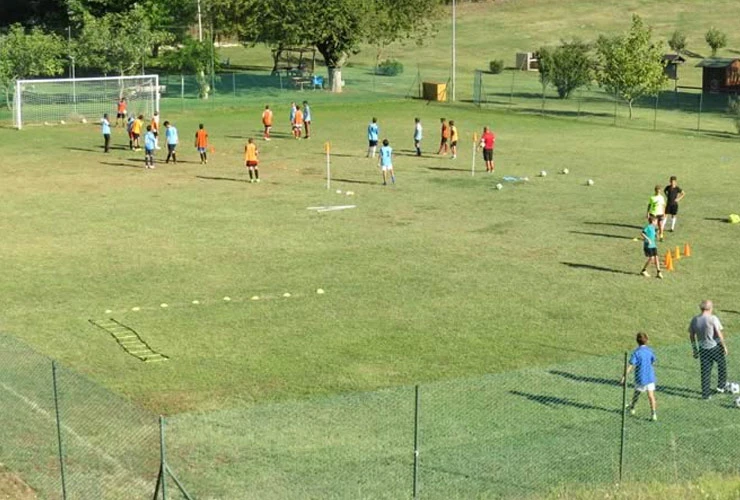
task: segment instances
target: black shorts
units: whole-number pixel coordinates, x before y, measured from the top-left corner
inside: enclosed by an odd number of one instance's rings
[[[174,153],[176,149],[177,145],[175,144],[167,144],[167,148],[169,153]]]
[[[145,148],[145,156],[150,157],[154,155],[154,150]]]
[[[132,132],[131,135],[131,137],[135,140],[139,139],[140,136],[141,135],[134,132]]]
[[[656,257],[657,255],[657,248],[655,247],[650,248],[648,247],[644,247],[644,255],[647,257]]]
[[[443,145],[447,144],[448,142],[448,138],[444,137],[442,137],[441,140],[440,144]]]
[[[125,119],[126,117],[126,113],[117,113],[117,120],[118,118]]]
[[[678,203],[672,203],[667,205],[666,214],[674,216],[677,215],[678,209]]]
[[[368,141],[369,147],[376,147],[378,143],[378,141],[376,140],[370,140]]]
[[[158,137],[158,131],[153,131],[153,135],[156,137]]]
[[[493,149],[484,149],[483,151],[483,155],[484,161],[493,161]]]
[[[452,141],[450,145],[452,146],[450,147],[457,147],[457,145],[458,141]]]

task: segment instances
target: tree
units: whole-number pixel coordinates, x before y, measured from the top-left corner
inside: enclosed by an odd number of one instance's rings
[[[609,92],[617,94],[628,103],[630,120],[632,118],[633,104],[637,98],[647,95],[656,95],[666,81],[662,59],[663,54],[661,48],[653,43],[651,39],[652,31],[650,27],[645,26],[640,16],[635,14],[632,18],[632,24],[630,30],[626,34],[613,37],[600,36],[596,44],[599,67],[597,78],[599,84]]]
[[[179,50],[168,52],[165,57],[165,62],[167,67],[184,73],[189,72],[195,73],[199,88],[199,97],[204,99],[208,98],[212,89],[206,73],[213,69],[211,65],[216,58],[214,44],[209,40],[199,41],[191,38],[186,40]]]
[[[573,91],[590,83],[593,75],[593,64],[589,55],[590,46],[578,40],[564,41],[554,49],[544,47],[539,50],[539,63],[540,79],[544,89],[548,85],[553,85],[557,90],[560,99],[567,99]]]
[[[686,34],[679,30],[675,30],[672,35],[668,42],[669,47],[677,54],[681,54],[685,50],[687,46],[687,41]]]
[[[240,31],[241,38],[247,43],[264,43],[278,48],[294,44],[315,46],[322,55],[328,69],[330,86],[333,91],[341,91],[341,70],[351,55],[358,52],[363,42],[369,42],[375,45],[378,38],[391,42],[424,30],[436,14],[440,0],[335,0],[328,2],[321,0],[249,0],[253,17]],[[376,23],[375,18],[383,20]],[[382,13],[382,19],[377,17]]]
[[[43,27],[48,30],[54,29],[59,30],[64,29],[68,25],[66,0],[3,0],[0,4],[0,27],[4,27],[18,23],[28,27],[35,26]]]
[[[0,87],[5,90],[7,107],[11,108],[10,96],[15,86],[15,80],[39,76],[55,76],[61,74],[64,69],[64,63],[65,43],[58,35],[46,33],[37,26],[28,32],[19,24],[15,24],[10,27],[7,34],[0,36]]]
[[[720,31],[714,27],[711,27],[705,35],[705,40],[710,47],[712,52],[711,53],[712,57],[715,57],[718,49],[724,48],[727,44],[727,38],[726,34]]]

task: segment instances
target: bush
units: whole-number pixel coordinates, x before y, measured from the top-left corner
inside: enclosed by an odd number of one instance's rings
[[[705,35],[705,39],[707,43],[711,48],[711,52],[712,57],[715,57],[718,49],[726,47],[727,43],[727,38],[726,34],[720,31],[714,27],[711,27]]]
[[[504,61],[500,59],[496,60],[491,60],[489,63],[489,69],[490,73],[497,74],[501,73],[503,71],[504,67]]]
[[[376,74],[380,75],[389,76],[395,76],[403,73],[404,65],[399,61],[390,59],[386,59],[386,60],[377,65]]]
[[[730,116],[733,121],[738,132],[740,135],[740,98],[730,98],[728,112]]]

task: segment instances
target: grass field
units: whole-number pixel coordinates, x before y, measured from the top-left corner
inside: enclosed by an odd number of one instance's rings
[[[176,122],[181,134],[180,163],[144,172],[142,155],[126,150],[122,129],[114,129],[114,151],[104,156],[98,126],[31,127],[21,132],[0,128],[3,147],[0,260],[4,263],[0,294],[5,299],[0,328],[149,411],[171,415],[171,461],[200,498],[237,498],[233,492],[249,490],[250,498],[396,498],[409,495],[413,436],[413,384],[422,384],[422,490],[430,498],[538,497],[560,485],[570,491],[613,483],[618,462],[621,392],[614,382],[637,330],[648,331],[659,358],[661,419],[656,426],[637,419],[629,424],[628,480],[674,482],[711,472],[736,473],[737,454],[722,436],[737,434],[736,411],[724,397],[700,407],[697,371],[686,340],[686,327],[701,298],[714,298],[735,353],[740,269],[733,263],[738,228],[721,221],[737,207],[739,154],[735,140],[680,129],[667,133],[495,111],[370,95],[368,78],[358,90],[337,97],[317,92],[274,93],[184,108],[176,98],[163,100],[163,118]],[[689,243],[694,252],[662,280],[637,276],[644,259],[638,237],[652,186],[666,183],[671,174],[687,192],[676,233],[669,233],[661,252]],[[515,36],[494,28],[488,44],[512,51],[560,36],[557,21],[526,23],[544,2],[506,2],[490,10],[492,27],[528,26]],[[170,361],[145,364],[124,353],[111,337],[87,321],[111,317],[130,326]],[[394,148],[397,186],[382,187],[374,161],[364,158],[366,122],[375,115]],[[259,110],[267,98],[276,111],[276,138],[260,145],[262,184],[248,184],[241,157],[246,137],[259,137]],[[471,174],[472,136],[487,124],[497,132],[496,175]],[[287,139],[287,105],[307,98],[312,102],[315,130],[310,141]],[[463,138],[458,160],[435,156],[440,116],[456,120]],[[190,141],[199,121],[205,123],[215,149],[207,166],[199,165]],[[596,10],[597,2],[578,2],[577,15],[593,34],[618,14]],[[705,18],[681,8],[691,34],[726,17],[731,2],[721,2]],[[460,37],[473,39],[482,5],[463,7]],[[411,135],[415,115],[425,123],[424,157],[413,157]],[[445,46],[443,29],[435,44],[417,51],[440,75],[445,65],[431,57]],[[473,70],[481,46],[465,45],[461,67]],[[332,144],[332,187],[326,190],[324,142]],[[649,22],[668,2],[639,2]],[[347,204],[357,208],[319,214],[307,207]],[[619,8],[625,24],[636,1]],[[362,75],[363,55],[347,74]],[[503,176],[529,176],[529,182],[505,182]],[[646,443],[655,453],[644,456],[639,443]],[[264,57],[255,52],[244,55],[246,62]],[[733,356],[731,379],[740,369]],[[673,31],[667,20],[658,29]]]

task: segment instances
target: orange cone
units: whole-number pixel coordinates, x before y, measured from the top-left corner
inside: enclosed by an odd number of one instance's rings
[[[681,256],[679,246],[676,246],[675,249],[673,257],[674,260],[680,260]]]
[[[683,252],[685,257],[690,257],[691,255],[691,249],[689,244],[687,242],[684,246],[684,250]]]
[[[665,261],[664,266],[667,271],[674,271],[673,259],[672,258],[671,253],[672,252],[668,251],[665,256]]]

